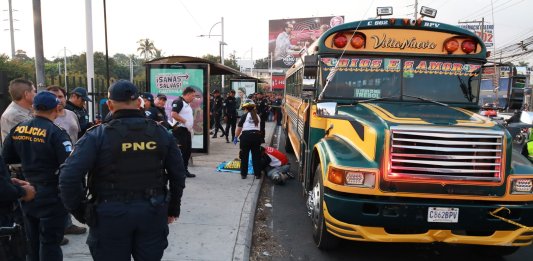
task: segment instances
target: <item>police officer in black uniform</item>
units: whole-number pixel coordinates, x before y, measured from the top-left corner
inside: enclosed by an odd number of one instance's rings
[[[10,178],[10,174],[4,162],[2,157],[0,157],[0,260],[13,261],[20,261],[25,260],[26,253],[24,248],[26,237],[23,233],[21,227],[22,222],[20,220],[16,220],[16,210],[18,206],[18,200],[28,201],[33,199],[35,195],[35,188],[26,181]]]
[[[157,94],[154,104],[155,104],[155,108],[158,110],[158,118],[163,120],[159,123],[168,129],[171,129],[170,123],[168,121],[168,116],[165,109],[165,105],[167,101],[167,96],[163,94]]]
[[[109,88],[107,104],[112,112],[112,120],[90,129],[76,144],[73,152],[62,167],[59,185],[64,206],[81,222],[88,224],[90,228],[87,243],[94,260],[128,260],[132,257],[136,260],[161,260],[164,250],[168,245],[168,224],[174,222],[179,217],[182,192],[185,186],[185,172],[180,152],[174,139],[164,127],[145,117],[139,109],[138,88],[128,81],[120,79]],[[84,194],[82,183],[88,173],[89,198]]]
[[[5,141],[2,153],[6,163],[11,164],[21,163],[23,176],[33,185],[38,193],[33,201],[23,203],[22,205],[27,225],[26,229],[31,248],[30,260],[63,260],[60,244],[64,235],[65,222],[67,217],[67,212],[59,198],[58,181],[59,167],[69,155],[72,150],[70,138],[65,131],[53,123],[60,111],[58,106],[60,102],[55,95],[50,92],[44,91],[36,95],[33,102],[33,107],[35,111],[35,118],[16,125],[10,132]]]
[[[147,118],[151,119],[157,122],[159,122],[164,121],[156,107],[155,106],[154,102],[154,98],[152,94],[147,92],[143,92],[140,96],[144,101],[144,112]]]
[[[220,129],[222,133],[219,137],[222,137],[227,134],[224,131],[224,129],[221,124],[221,120],[223,109],[223,99],[220,95],[220,91],[216,90],[213,91],[214,99],[214,103],[213,107],[212,112],[211,112],[214,118],[214,133],[212,137],[212,138],[216,138],[217,136],[218,130]]]
[[[238,115],[237,108],[237,101],[235,97],[235,90],[230,90],[227,97],[224,102],[224,114],[227,121],[226,124],[225,135],[226,133],[226,142],[229,143],[229,134],[231,133],[231,140],[234,140],[235,134],[235,130],[237,122]],[[231,132],[228,131],[230,131],[230,126],[231,128]]]
[[[88,96],[88,93],[86,89],[82,87],[76,87],[72,92],[66,105],[65,104],[65,109],[69,110],[74,112],[78,118],[79,123],[80,127],[80,132],[78,133],[78,137],[81,137],[92,124],[90,121],[88,112],[85,108],[85,102],[93,100]]]
[[[264,98],[263,93],[264,92],[258,92],[257,95],[257,112],[260,117],[261,120],[260,125],[261,139],[261,143],[265,143],[265,124],[268,118],[269,114],[269,103],[268,99]]]

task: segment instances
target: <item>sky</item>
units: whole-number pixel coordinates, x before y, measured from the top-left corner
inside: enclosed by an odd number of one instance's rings
[[[218,56],[220,36],[197,37],[202,34],[207,35],[212,27],[211,35],[220,35],[222,27],[218,22],[224,17],[224,26],[225,58],[232,52],[239,59],[260,59],[268,56],[268,20],[279,19],[344,15],[347,22],[375,17],[377,6],[391,6],[395,9],[393,17],[412,17],[414,0],[350,0],[322,1],[314,0],[300,1],[274,0],[264,1],[242,0],[110,0],[106,2],[109,54],[121,53],[138,55],[138,40],[148,38],[154,41],[156,47],[162,50],[164,56],[178,55],[201,56],[208,54]],[[480,20],[483,16],[486,22],[495,24],[494,37],[496,48],[512,43],[518,42],[533,33],[533,19],[530,14],[533,9],[533,0],[419,0],[417,5],[438,9],[437,17],[431,20],[452,24],[467,20]],[[85,0],[41,0],[41,6],[44,52],[45,58],[62,57],[65,47],[67,55],[80,54],[86,51],[85,16]],[[13,4],[15,23],[15,48],[25,50],[29,56],[33,57],[35,53],[32,0],[12,0]],[[105,52],[103,1],[92,1],[93,39],[94,51]],[[8,14],[8,0],[0,0],[0,53],[11,54]],[[494,7],[494,20],[491,12],[491,1]],[[533,65],[533,57],[529,57],[528,61]]]

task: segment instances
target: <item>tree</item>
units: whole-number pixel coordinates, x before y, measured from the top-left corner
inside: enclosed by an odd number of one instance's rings
[[[529,66],[529,62],[520,61],[519,63],[518,61],[518,66],[521,67],[528,67]]]
[[[270,65],[270,58],[268,57],[264,57],[266,58],[259,59],[255,61],[255,65],[254,68],[257,69],[269,69]]]
[[[32,59],[28,57],[26,52],[24,50],[18,49],[15,54],[14,59],[17,60],[25,62],[27,61],[31,61]]]
[[[143,39],[141,39],[137,42],[139,45],[139,46],[137,50],[140,54],[142,56],[144,56],[144,60],[147,61],[149,57],[153,57],[156,53],[157,48],[155,46],[153,41],[147,38]]]

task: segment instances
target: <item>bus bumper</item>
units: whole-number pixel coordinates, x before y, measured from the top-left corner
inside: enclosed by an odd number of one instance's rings
[[[366,199],[340,195],[325,192],[324,197],[324,217],[328,232],[338,237],[350,240],[374,242],[400,242],[423,243],[441,242],[456,244],[467,244],[501,246],[526,246],[531,244],[533,240],[533,205],[527,204],[512,204],[508,205],[475,201],[470,202],[452,201],[392,198]],[[429,207],[459,208],[459,217],[457,223],[436,223],[428,222],[428,211]],[[503,216],[509,219],[527,227],[520,227],[498,219],[488,214],[503,205],[511,210],[511,214],[501,212]]]

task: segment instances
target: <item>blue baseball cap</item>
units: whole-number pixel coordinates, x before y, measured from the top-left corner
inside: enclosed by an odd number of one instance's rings
[[[139,92],[137,87],[132,83],[126,80],[119,80],[109,87],[108,93],[108,97],[110,100],[117,101],[129,101],[137,99],[139,96]],[[153,101],[153,96],[152,99]]]
[[[41,91],[34,97],[33,102],[33,108],[38,111],[46,111],[51,110],[57,107],[57,106],[60,102],[56,95],[48,91]]]
[[[72,92],[72,93],[77,95],[81,97],[84,101],[92,101],[92,100],[88,95],[88,93],[86,89],[82,87],[76,87]]]

